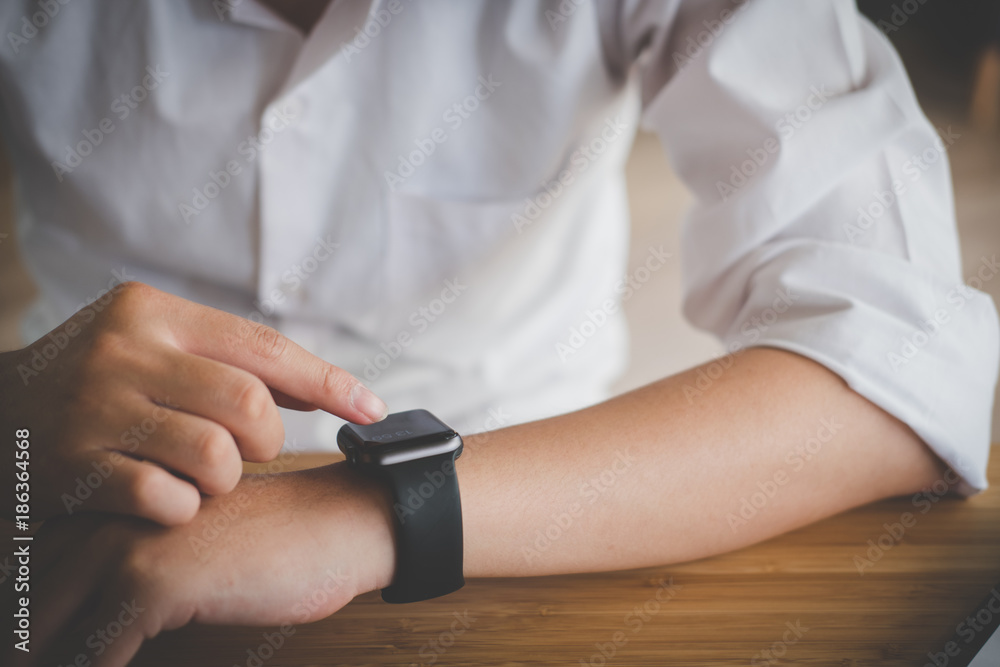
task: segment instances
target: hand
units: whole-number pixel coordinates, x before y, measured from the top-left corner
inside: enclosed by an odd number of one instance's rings
[[[307,623],[331,615],[359,594],[387,586],[394,566],[391,500],[385,488],[357,474],[342,463],[301,472],[245,476],[231,495],[207,499],[192,522],[168,529],[134,518],[93,515],[56,519],[45,524],[32,545],[31,654],[13,650],[14,657],[0,663],[52,665],[88,664],[98,667],[125,665],[145,639],[194,621],[207,624],[275,625]],[[5,586],[3,595],[14,595],[11,586]],[[2,609],[14,609],[6,600]]]
[[[284,432],[277,406],[307,410],[321,408],[351,421],[367,424],[383,418],[386,406],[350,374],[306,352],[273,329],[221,311],[193,303],[138,283],[124,283],[24,350],[0,355],[0,472],[6,480],[13,476],[15,432],[29,430],[32,521],[87,509],[129,513],[169,525],[189,521],[199,509],[200,493],[213,495],[232,491],[242,472],[242,460],[261,462],[275,458],[283,443]]]

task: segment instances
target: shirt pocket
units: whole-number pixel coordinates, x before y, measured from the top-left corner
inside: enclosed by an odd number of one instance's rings
[[[518,235],[512,218],[524,205],[524,199],[469,201],[437,198],[407,193],[397,193],[390,196],[383,271],[384,292],[381,302],[396,307],[407,305],[417,306],[448,288],[447,281],[469,282],[489,271],[490,267],[512,269],[497,266],[508,253],[510,244],[516,243]]]

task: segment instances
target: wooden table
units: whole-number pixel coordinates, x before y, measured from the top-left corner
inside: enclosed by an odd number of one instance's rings
[[[763,665],[774,664],[860,666],[925,665],[928,652],[941,652],[961,622],[1000,578],[1000,487],[968,500],[944,498],[925,512],[909,498],[884,501],[833,518],[741,551],[680,565],[614,573],[521,579],[471,580],[462,591],[440,599],[404,606],[382,604],[377,592],[360,597],[334,616],[296,629],[272,655],[263,637],[276,629],[190,626],[147,643],[133,664],[143,666],[181,666],[430,665],[532,665],[550,663],[581,665]],[[897,542],[883,526],[898,523],[907,511],[916,519]],[[1000,448],[994,447],[990,471],[994,485],[1000,481]],[[332,457],[310,457],[305,466],[327,463]],[[855,556],[873,563],[859,575]],[[880,539],[888,549],[866,553]],[[257,663],[248,651],[270,658]]]

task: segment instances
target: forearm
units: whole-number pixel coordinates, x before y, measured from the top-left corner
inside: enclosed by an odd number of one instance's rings
[[[795,354],[755,349],[738,356],[735,364],[689,401],[684,389],[695,384],[695,370],[575,413],[468,438],[457,468],[463,500],[466,576],[518,576],[619,569],[683,561],[727,551],[880,497],[915,491],[938,478],[937,460],[910,430],[846,388],[837,376]],[[35,638],[39,645],[76,653],[93,627],[107,627],[126,598],[149,610],[114,643],[106,661],[124,665],[144,638],[188,623],[253,624],[305,623],[329,615],[360,593],[387,587],[394,576],[394,510],[388,487],[341,462],[330,466],[292,473],[244,477],[233,493],[205,499],[191,522],[167,528],[126,516],[64,517],[45,524],[33,548],[50,563],[37,596]],[[753,497],[767,481],[771,484],[755,518],[733,525],[743,497]]]
[[[697,395],[685,396],[685,386],[696,387],[698,368],[663,380],[588,409],[468,438],[457,467],[463,499],[466,576],[519,576],[622,569],[690,560],[739,548],[879,498],[914,492],[940,477],[940,462],[910,429],[848,388],[838,376],[804,357],[778,350],[752,349],[736,356],[735,364]],[[747,521],[740,514],[741,500],[765,492],[766,504]]]

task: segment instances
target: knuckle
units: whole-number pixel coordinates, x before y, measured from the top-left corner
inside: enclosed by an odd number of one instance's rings
[[[132,538],[122,548],[122,553],[119,558],[117,573],[117,583],[118,593],[123,597],[131,597],[136,595],[149,594],[157,589],[162,579],[162,575],[156,556],[150,549],[146,548],[143,540]]]
[[[128,281],[117,286],[111,290],[106,298],[110,299],[108,306],[109,311],[115,313],[132,313],[146,306],[159,293],[156,289],[144,283],[133,281]]]
[[[126,342],[125,337],[110,329],[103,329],[94,336],[90,346],[89,354],[89,358],[99,361],[118,355],[124,349]]]
[[[257,422],[263,419],[268,415],[273,400],[264,383],[255,378],[249,378],[238,387],[233,403],[237,411],[243,418],[252,422]]]
[[[248,321],[244,328],[244,337],[250,350],[253,354],[266,360],[274,360],[282,356],[286,350],[288,342],[287,338],[271,327],[257,324]]]
[[[330,364],[325,364],[322,374],[321,383],[321,389],[325,395],[348,396],[350,392],[358,381],[348,373]]]
[[[141,543],[134,540],[129,540],[126,544],[122,546],[122,552],[118,566],[118,570],[120,574],[120,579],[124,582],[136,582],[145,579],[148,574],[153,568],[147,553],[141,547]]]
[[[89,337],[89,343],[84,352],[84,357],[96,363],[104,363],[111,359],[123,360],[126,356],[130,362],[134,362],[145,357],[144,351],[147,347],[131,325],[122,318],[112,318],[99,323]]]
[[[77,372],[73,374],[72,386],[77,399],[96,399],[98,395],[105,397],[110,386],[106,381],[113,376],[123,376],[139,367],[148,356],[143,354],[143,347],[127,336],[113,329],[103,329],[96,333],[78,353],[69,368],[75,368]]]
[[[219,470],[224,470],[227,464],[232,458],[230,451],[233,445],[231,436],[223,427],[214,425],[204,429],[199,435],[195,444],[197,464],[209,474],[216,474]]]
[[[127,295],[137,296],[150,293],[154,288],[144,283],[137,281],[127,281],[122,283],[115,288],[116,293],[123,296],[129,296]]]
[[[147,516],[158,508],[158,504],[164,500],[162,470],[148,465],[142,465],[134,472],[129,482],[128,491],[137,514]]]

